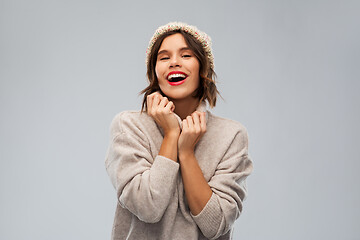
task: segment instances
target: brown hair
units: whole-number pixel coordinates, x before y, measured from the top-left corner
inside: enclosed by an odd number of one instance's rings
[[[163,41],[167,37],[176,33],[180,33],[184,38],[188,46],[193,52],[197,58],[199,62],[200,67],[199,71],[200,77],[200,85],[196,92],[195,98],[196,96],[201,101],[207,100],[211,108],[216,106],[217,93],[220,95],[215,84],[216,73],[214,72],[213,68],[210,67],[210,63],[204,49],[199,41],[189,34],[181,30],[177,30],[171,31],[165,33],[157,39],[153,46],[149,56],[149,60],[147,64],[147,77],[149,81],[149,85],[139,93],[144,94],[141,111],[147,110],[147,96],[154,92],[158,91],[164,96],[159,86],[155,71],[155,67],[156,65],[158,52]]]

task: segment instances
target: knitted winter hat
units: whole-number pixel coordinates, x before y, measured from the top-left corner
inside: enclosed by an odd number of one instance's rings
[[[212,45],[211,38],[205,33],[199,30],[196,26],[192,26],[185,23],[179,22],[171,22],[167,24],[159,27],[155,32],[150,41],[146,53],[146,65],[148,64],[151,51],[156,40],[162,35],[168,32],[178,30],[182,30],[187,33],[191,35],[200,42],[203,47],[208,58],[210,63],[210,67],[214,70],[214,57],[213,57],[211,45]]]

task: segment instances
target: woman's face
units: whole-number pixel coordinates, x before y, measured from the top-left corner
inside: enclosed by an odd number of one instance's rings
[[[158,80],[161,91],[169,98],[174,100],[178,100],[190,98],[194,98],[193,96],[195,91],[199,86],[200,79],[199,72],[200,65],[198,60],[191,49],[188,46],[184,38],[180,33],[176,33],[165,38],[160,46],[156,62],[155,72]]]

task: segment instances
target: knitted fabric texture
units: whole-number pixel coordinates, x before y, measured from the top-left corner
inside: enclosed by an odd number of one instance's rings
[[[211,69],[214,69],[214,57],[213,57],[211,45],[212,45],[211,39],[206,33],[201,31],[195,26],[189,25],[185,23],[179,22],[171,22],[167,24],[159,27],[155,32],[150,41],[146,53],[146,65],[148,64],[149,60],[150,54],[155,43],[159,37],[166,33],[171,31],[182,30],[187,33],[191,35],[197,40],[199,41],[204,49],[207,56],[209,60]]]
[[[243,202],[247,196],[246,180],[253,168],[252,161],[248,154],[248,138],[246,128],[240,123],[216,116],[206,111],[206,132],[196,145],[194,152],[196,159],[207,182],[213,193],[211,197],[200,213],[195,216],[191,213],[186,199],[184,186],[180,169],[180,164],[159,154],[164,135],[161,129],[149,115],[135,111],[126,111],[117,115],[112,122],[109,148],[106,156],[105,165],[112,183],[117,193],[117,206],[113,225],[112,240],[127,239],[144,240],[148,239],[165,240],[178,240],[189,239],[203,240],[207,239],[230,240],[235,221],[239,216],[243,208]],[[196,111],[205,111],[202,105]]]

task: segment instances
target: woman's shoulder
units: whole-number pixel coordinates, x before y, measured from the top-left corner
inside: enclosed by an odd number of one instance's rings
[[[133,110],[126,110],[128,111],[123,111],[116,114],[113,119],[110,126],[111,132],[122,132],[126,129],[138,129],[143,128],[141,127],[145,125],[153,124],[153,122],[150,116],[148,116],[146,112],[144,112]]]
[[[120,121],[131,121],[135,120],[138,121],[147,120],[151,120],[152,118],[148,115],[146,111],[132,110],[126,110],[120,112],[115,115],[114,119]]]
[[[246,128],[243,124],[238,121],[231,119],[218,116],[208,111],[208,116],[209,114],[208,120],[209,126],[212,127],[216,127],[222,131],[237,132],[242,132],[247,133],[247,129]]]
[[[138,120],[145,117],[143,116],[145,115],[147,116],[146,112],[143,112],[135,110],[125,110],[127,111],[122,111],[118,113],[114,116],[113,120],[120,121],[137,120]]]
[[[208,112],[208,120],[206,128],[206,133],[204,136],[207,142],[211,142],[217,151],[220,149],[227,151],[230,147],[236,151],[240,151],[240,149],[247,148],[248,144],[248,135],[246,127],[238,121],[218,116]]]

